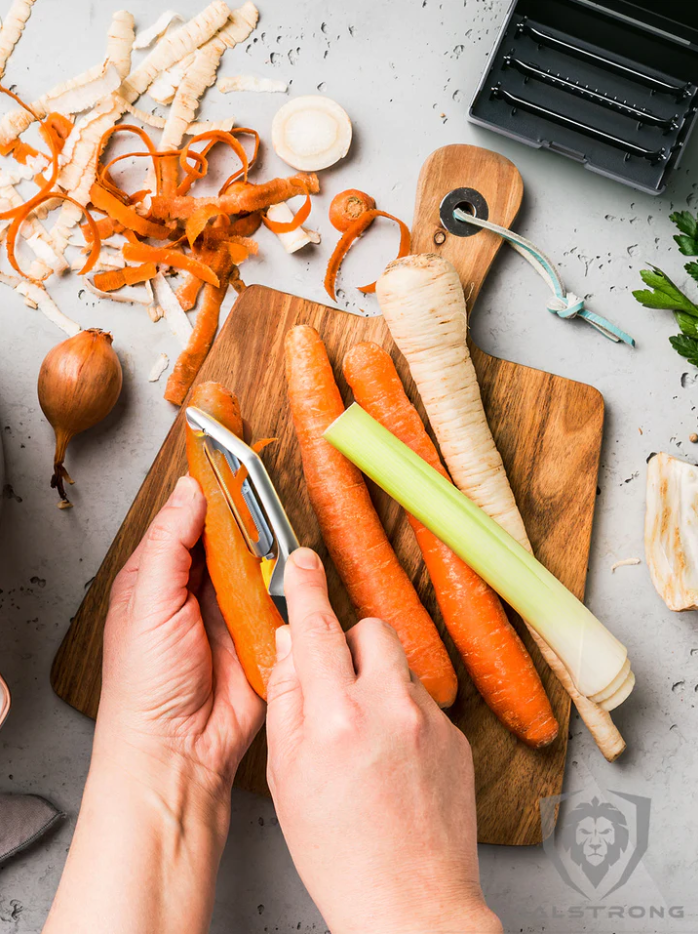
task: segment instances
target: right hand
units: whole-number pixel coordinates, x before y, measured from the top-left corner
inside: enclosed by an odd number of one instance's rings
[[[345,635],[328,601],[325,575],[319,557],[307,548],[293,552],[284,577],[291,625],[277,630],[277,662],[268,685],[267,729],[269,752],[268,777],[280,824],[299,874],[333,934],[450,932],[487,934],[502,931],[498,919],[486,907],[479,884],[473,768],[469,742],[441,711],[410,671],[395,630],[377,619],[365,619]]]

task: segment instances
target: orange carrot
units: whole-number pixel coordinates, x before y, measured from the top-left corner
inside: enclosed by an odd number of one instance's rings
[[[346,232],[352,224],[367,211],[376,209],[376,202],[371,196],[357,189],[348,189],[335,196],[330,204],[329,215],[330,221],[335,228],[342,233]]]
[[[233,264],[229,252],[221,249],[212,263],[212,267],[219,278],[220,284],[216,286],[205,284],[202,303],[197,315],[195,325],[186,347],[181,353],[168,379],[164,399],[177,405],[182,404],[212,345],[218,326],[221,306],[228,288],[228,282]]]
[[[157,266],[153,263],[145,263],[136,267],[126,267],[122,269],[112,270],[96,274],[93,280],[96,287],[102,291],[111,291],[120,288],[125,285],[132,285],[144,282],[153,278],[157,275]]]
[[[157,219],[167,219],[172,218],[187,219],[205,205],[214,204],[224,213],[229,214],[251,213],[265,209],[270,205],[285,201],[298,194],[315,194],[319,192],[319,183],[315,174],[299,173],[287,178],[277,178],[263,184],[255,185],[235,182],[229,189],[227,193],[216,198],[199,198],[180,196],[169,198],[155,195],[152,200],[152,216]]]
[[[284,223],[271,220],[266,215],[262,215],[263,222],[268,229],[277,234],[294,232],[306,221],[310,214],[312,206],[310,196],[308,193],[304,204],[296,214],[291,222]]]
[[[170,266],[190,272],[206,282],[217,287],[219,283],[218,278],[211,268],[190,256],[170,248],[157,248],[141,243],[128,243],[123,246],[122,251],[124,258],[131,261],[144,263],[151,262]]]
[[[259,560],[250,552],[223,494],[207,457],[202,438],[188,427],[186,444],[189,471],[201,486],[207,501],[207,509],[203,539],[208,569],[222,614],[233,640],[237,654],[248,681],[259,696],[266,699],[266,684],[276,659],[275,630],[284,623],[268,592],[263,579]],[[210,382],[198,385],[190,401],[242,438],[243,424],[237,399],[219,384]]]
[[[399,563],[378,517],[361,473],[323,438],[324,431],[345,410],[323,342],[316,330],[301,324],[293,328],[286,337],[286,370],[291,411],[300,447],[308,493],[326,545],[359,617],[378,617],[393,626],[399,636],[411,668],[440,706],[447,707],[453,703],[457,690],[457,678],[437,629],[422,604],[409,578]]]
[[[119,222],[114,220],[108,216],[99,218],[95,223],[101,239],[107,239],[116,233],[123,232],[124,228]],[[85,223],[80,226],[87,243],[92,243],[92,232],[89,224]]]
[[[410,520],[432,581],[445,624],[473,681],[487,704],[506,727],[528,745],[538,749],[552,742],[558,734],[558,725],[539,676],[525,647],[508,619],[497,594],[454,553],[411,515]],[[407,397],[391,356],[377,344],[365,342],[354,346],[344,359],[344,373],[357,401],[368,413],[445,477],[450,479],[418,413]]]

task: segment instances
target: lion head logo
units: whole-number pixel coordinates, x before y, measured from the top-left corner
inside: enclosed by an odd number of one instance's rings
[[[593,886],[597,888],[612,866],[617,863],[627,848],[629,841],[629,832],[625,816],[620,810],[611,803],[602,802],[595,797],[589,802],[580,803],[566,816],[562,825],[559,829],[558,838],[564,849],[568,851],[572,860],[582,871]]]

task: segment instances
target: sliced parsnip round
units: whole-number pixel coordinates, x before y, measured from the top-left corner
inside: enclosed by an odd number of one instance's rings
[[[272,125],[272,145],[278,156],[291,166],[302,171],[318,171],[333,165],[347,154],[352,140],[352,127],[350,119],[342,107],[334,101],[324,96],[303,96],[288,102],[277,112]]]

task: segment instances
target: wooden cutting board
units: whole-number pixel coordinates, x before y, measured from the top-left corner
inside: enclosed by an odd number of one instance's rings
[[[473,348],[488,416],[537,555],[578,597],[583,595],[589,549],[603,421],[603,400],[592,387],[494,358]],[[301,542],[318,550],[327,566],[331,600],[345,628],[356,622],[353,610],[322,543],[303,482],[301,464],[286,399],[283,366],[284,335],[295,323],[311,323],[323,335],[345,399],[350,397],[340,369],[344,353],[359,340],[374,340],[392,351],[409,394],[423,412],[413,383],[381,317],[361,318],[260,286],[253,286],[239,298],[201,372],[200,380],[220,380],[238,394],[243,413],[257,437],[278,438],[263,456]],[[476,693],[448,637],[444,637],[459,675],[460,689],[450,717],[467,735],[473,748],[477,787],[479,838],[484,843],[525,845],[541,842],[538,798],[561,792],[568,734],[570,700],[540,658],[524,628],[515,620],[542,676],[561,726],[559,738],[549,749],[536,753],[516,741],[498,722]],[[102,634],[111,583],[186,468],[183,416],[180,412],[78,611],[56,657],[50,678],[56,693],[74,707],[94,718],[99,701]],[[490,220],[508,227],[515,218],[523,192],[517,169],[505,158],[475,147],[453,146],[435,152],[426,163],[419,182],[414,235],[414,251],[439,250],[458,267],[472,305],[501,241],[485,230],[472,237],[443,236],[438,211],[442,196],[461,185],[477,189],[487,199]],[[379,490],[373,490],[377,507],[393,545],[438,625],[443,629],[435,599],[411,531],[399,508]],[[258,738],[240,768],[235,784],[246,789],[266,794],[264,736]]]

